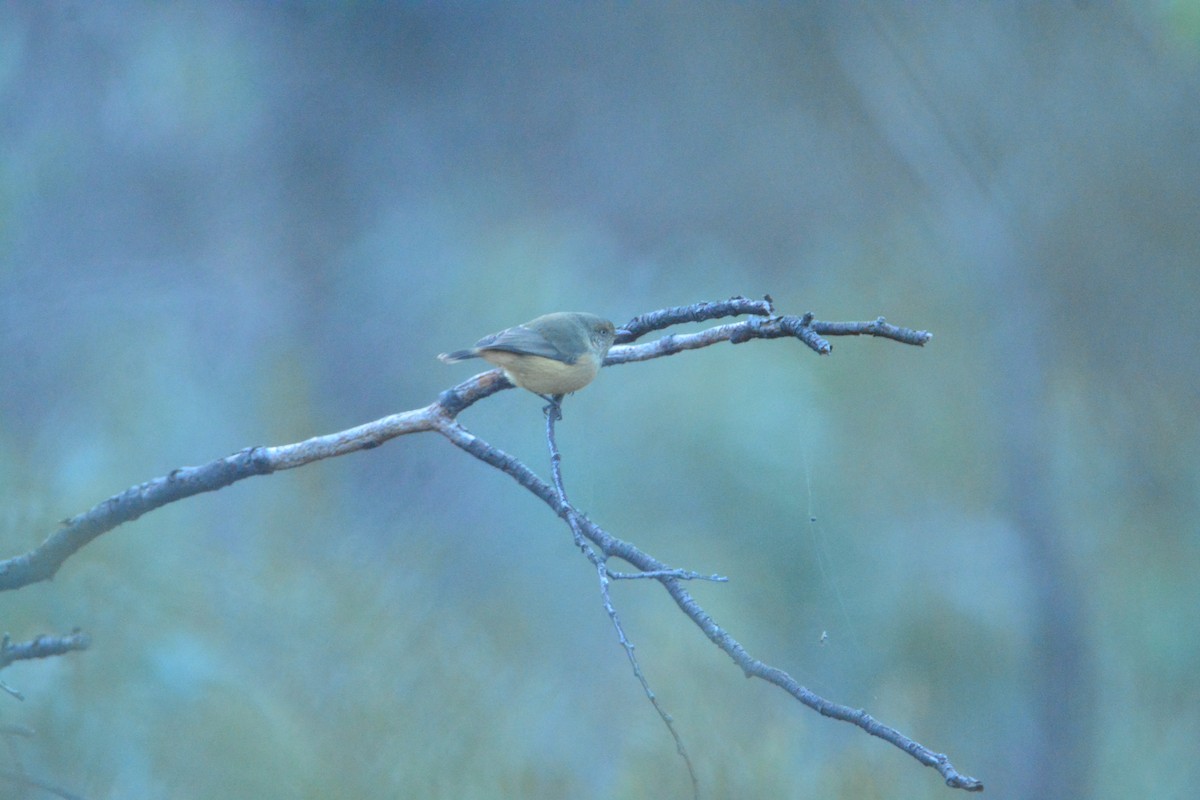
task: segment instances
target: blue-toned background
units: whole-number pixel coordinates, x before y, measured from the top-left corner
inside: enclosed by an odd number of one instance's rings
[[[1184,797],[1196,784],[1200,733],[1198,353],[1194,307],[1200,276],[1200,14],[1195,3],[575,5],[11,2],[0,8],[0,557],[28,551],[66,518],[133,484],[255,444],[285,444],[426,404],[473,370],[439,364],[433,356],[546,311],[584,309],[622,321],[662,306],[770,292],[782,313],[890,321],[935,332],[924,350],[872,339],[836,340],[830,358],[783,340],[714,348],[610,370],[568,403],[560,434],[571,497],[599,523],[672,564],[732,579],[693,588],[703,605],[751,651],[834,701],[861,708],[949,757],[997,797]],[[428,433],[181,502],[106,534],[68,561],[55,580],[2,596],[0,626],[17,640],[83,627],[93,649],[3,671],[25,702],[0,695],[0,724],[31,726],[0,763],[92,798],[599,798],[688,797],[690,784],[672,742],[632,676],[568,530],[518,486]],[[933,771],[852,727],[825,719],[739,671],[649,582],[613,590],[647,676],[697,762],[704,797],[943,798],[953,796]],[[539,399],[506,391],[462,415],[471,429],[547,474]],[[46,796],[0,779],[0,797]]]

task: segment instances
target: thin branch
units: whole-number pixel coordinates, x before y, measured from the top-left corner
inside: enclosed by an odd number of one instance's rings
[[[797,338],[820,355],[830,355],[833,346],[822,336],[867,335],[885,338],[911,345],[922,346],[933,338],[931,333],[889,325],[882,318],[869,322],[821,322],[813,320],[811,314],[800,316],[753,317],[747,320],[713,327],[695,333],[667,335],[652,342],[637,345],[617,344],[611,348],[605,362],[605,366],[648,360],[678,353],[687,350],[703,348],[726,341],[739,344],[755,339]]]
[[[973,792],[984,790],[982,782],[972,777],[961,775],[953,766],[946,755],[932,751],[892,728],[877,721],[861,709],[854,709],[831,702],[802,686],[784,671],[766,664],[753,657],[703,610],[677,581],[662,580],[663,585],[684,613],[695,622],[714,643],[734,660],[746,675],[760,678],[780,687],[804,704],[825,716],[854,724],[868,733],[894,745],[927,766],[937,769],[942,775],[948,786]]]
[[[555,423],[562,418],[561,407],[563,395],[555,395],[552,403],[543,408],[546,418],[546,435],[551,467],[552,478],[556,491],[556,496],[561,506],[570,509],[561,475],[561,454],[558,448],[555,435]],[[579,515],[570,510],[566,516],[566,520],[572,531],[575,544],[595,567],[602,568],[605,560],[595,551],[581,533],[580,528]]]
[[[705,612],[675,577],[657,578],[681,610],[722,650],[749,676],[757,677],[778,686],[804,704],[825,716],[851,723],[867,732],[896,746],[925,765],[937,769],[951,788],[980,791],[984,788],[980,780],[959,774],[944,754],[934,752],[892,728],[879,722],[863,711],[830,702],[802,686],[784,671],[768,665],[752,656]],[[471,433],[455,421],[438,430],[457,446],[483,461],[502,470],[549,506],[560,517],[567,521],[574,516],[581,532],[606,556],[616,556],[645,572],[671,572],[671,568],[633,545],[615,537],[568,505],[560,502],[554,489],[536,476],[524,464]]]
[[[15,661],[54,657],[71,651],[87,649],[90,645],[90,636],[77,630],[71,634],[62,636],[40,636],[27,642],[13,643],[7,633],[0,637],[0,671]],[[19,700],[25,699],[20,691],[0,680],[0,690]]]
[[[70,634],[62,636],[40,636],[25,642],[13,643],[7,633],[0,637],[0,670],[16,661],[52,657],[78,650],[86,650],[90,645],[90,636],[77,630]]]
[[[694,571],[677,569],[658,571],[631,573],[619,572],[609,569],[607,573],[609,578],[613,580],[659,579],[669,577],[681,580],[695,580],[715,582],[729,582],[728,577],[717,575],[704,575]]]
[[[617,332],[616,343],[621,344],[630,343],[652,331],[659,330],[679,324],[701,322],[709,320],[743,315],[772,316],[774,312],[771,299],[768,295],[761,301],[736,296],[724,301],[672,307],[636,316]]]
[[[926,345],[932,338],[932,334],[926,331],[917,330],[891,325],[881,316],[870,322],[825,322],[813,321],[811,327],[816,333],[826,336],[850,336],[867,335],[887,338],[901,343],[918,346]]]
[[[679,755],[685,763],[691,782],[694,798],[699,799],[699,780],[692,761],[683,741],[674,724],[673,718],[660,703],[643,671],[636,656],[634,644],[627,636],[610,594],[610,574],[606,565],[607,558],[599,558],[582,534],[580,516],[569,503],[561,475],[561,454],[558,448],[555,435],[555,423],[562,418],[561,411],[562,395],[557,395],[545,409],[547,446],[549,451],[556,497],[559,507],[566,509],[566,519],[572,531],[576,543],[596,568],[603,606],[616,632],[619,642],[626,654],[635,677],[643,688],[644,693],[673,738]]]

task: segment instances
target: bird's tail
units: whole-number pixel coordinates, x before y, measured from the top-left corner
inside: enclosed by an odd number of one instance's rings
[[[473,358],[479,357],[478,351],[473,349],[461,350],[448,353],[439,354],[438,359],[444,363],[450,364]]]

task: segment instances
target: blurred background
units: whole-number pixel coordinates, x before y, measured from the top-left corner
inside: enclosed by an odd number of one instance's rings
[[[838,339],[829,358],[783,340],[717,347],[611,370],[567,403],[560,433],[568,491],[596,522],[673,565],[731,578],[692,587],[700,603],[749,650],[833,701],[864,709],[950,759],[997,797],[1184,797],[1195,790],[1200,727],[1198,354],[1193,307],[1200,276],[1200,6],[1195,3],[557,5],[57,2],[0,5],[0,556],[27,552],[66,518],[131,485],[256,444],[286,444],[424,405],[477,369],[439,364],[433,356],[549,310],[589,310],[621,322],[663,306],[771,293],[781,313],[889,321],[935,333],[925,349],[868,339]],[[600,603],[595,575],[549,510],[511,482],[430,433],[176,503],[105,535],[68,560],[56,579],[3,596],[2,625],[16,640],[84,628],[93,649],[3,671],[25,702],[0,695],[0,724],[29,726],[37,736],[7,742],[2,764],[87,797],[688,798],[688,774],[631,673]],[[646,674],[696,762],[704,797],[944,798],[954,796],[934,771],[856,728],[820,717],[762,681],[746,681],[653,583],[629,582],[613,592]],[[539,398],[505,391],[462,415],[469,429],[548,475]],[[18,781],[0,780],[0,798],[48,796]]]

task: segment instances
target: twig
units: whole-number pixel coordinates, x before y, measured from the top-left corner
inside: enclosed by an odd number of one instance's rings
[[[90,637],[76,629],[72,634],[61,636],[39,636],[32,640],[14,644],[7,633],[0,637],[0,671],[15,661],[52,657],[61,655],[74,650],[84,650],[90,646]],[[0,691],[4,691],[17,700],[25,700],[23,694],[17,689],[0,680]]]
[[[698,580],[716,582],[728,582],[728,577],[717,575],[704,575],[694,571],[678,569],[633,573],[618,572],[609,569],[607,573],[609,578],[615,580],[658,579],[670,577],[680,580]]]
[[[771,297],[767,296],[762,300],[752,300],[738,296],[723,301],[672,307],[636,316],[617,331],[616,344],[627,344],[652,331],[664,329],[678,324],[745,315],[770,316],[774,314]]]
[[[555,435],[555,423],[562,418],[561,409],[562,395],[558,395],[553,398],[553,402],[543,409],[546,419],[546,434],[551,467],[552,479],[557,492],[557,498],[562,506],[570,508],[561,477],[561,454],[557,446]],[[578,515],[572,509],[565,518],[572,531],[575,544],[595,567],[604,567],[605,559],[598,555],[581,533]]]
[[[86,650],[90,645],[90,636],[77,630],[70,634],[62,636],[41,636],[26,642],[13,643],[7,633],[0,637],[0,669],[4,668],[15,661],[50,657],[76,650]]]
[[[635,653],[635,646],[627,636],[610,594],[610,574],[606,566],[607,556],[599,557],[583,536],[579,514],[569,503],[561,475],[561,454],[558,448],[555,435],[555,423],[562,418],[561,411],[562,396],[558,395],[545,409],[546,419],[546,434],[556,498],[560,507],[566,510],[565,518],[572,531],[576,543],[596,568],[603,606],[617,634],[619,642],[626,653],[634,675],[641,685],[647,698],[662,720],[673,739],[678,753],[685,763],[690,779],[695,800],[699,799],[699,781],[694,766],[683,741],[674,724],[673,718],[660,703],[643,672]]]

